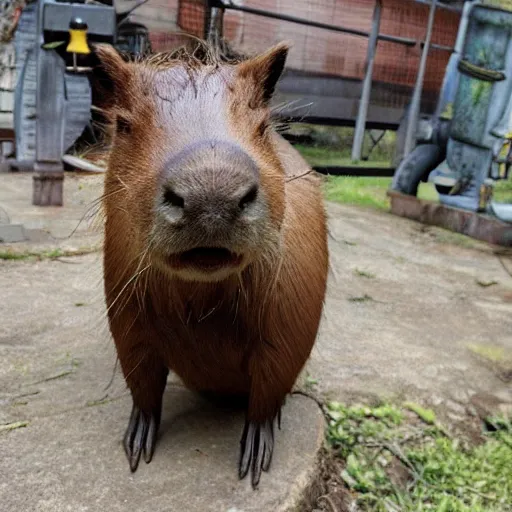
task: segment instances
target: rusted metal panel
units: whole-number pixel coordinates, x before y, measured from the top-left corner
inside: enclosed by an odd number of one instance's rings
[[[418,199],[418,198],[393,191],[387,191],[391,201],[391,212],[396,215],[418,221],[426,224],[440,227],[469,236],[476,239],[496,245],[512,247],[512,224],[503,222],[488,215],[450,207],[437,203]]]

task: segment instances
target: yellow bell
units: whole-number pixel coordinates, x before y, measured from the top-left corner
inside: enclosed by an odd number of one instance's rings
[[[70,38],[69,43],[66,49],[67,53],[82,54],[90,54],[91,52],[87,42],[87,31],[88,25],[80,18],[75,18],[70,22],[69,29]]]

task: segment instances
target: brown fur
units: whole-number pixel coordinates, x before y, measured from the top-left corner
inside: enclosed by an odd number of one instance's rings
[[[261,423],[274,417],[293,386],[313,347],[323,307],[328,266],[326,223],[320,184],[298,152],[273,129],[269,117],[268,101],[273,91],[272,61],[285,56],[287,48],[281,45],[254,59],[223,59],[207,49],[195,55],[183,52],[171,56],[163,55],[136,62],[123,62],[110,47],[98,47],[97,54],[113,85],[103,101],[110,120],[121,132],[129,125],[130,134],[112,132],[113,141],[105,185],[106,230],[104,260],[104,280],[109,322],[124,375],[135,404],[146,412],[158,407],[164,390],[168,368],[174,371],[191,390],[248,396],[247,420]],[[225,107],[226,132],[221,135],[235,141],[257,164],[263,203],[268,207],[257,234],[249,234],[243,268],[224,278],[210,281],[184,279],[169,272],[160,256],[164,247],[178,238],[166,238],[155,226],[155,198],[161,182],[160,170],[181,139],[188,143],[201,136],[200,128],[186,125],[189,116],[196,125],[193,102],[180,106],[180,93],[186,94],[190,88],[196,88],[196,98],[207,97],[200,107],[204,109],[221,93]],[[186,114],[170,119],[166,113],[167,105],[171,108],[183,108]],[[174,68],[180,68],[184,73],[171,75]],[[238,241],[229,239],[234,248]]]

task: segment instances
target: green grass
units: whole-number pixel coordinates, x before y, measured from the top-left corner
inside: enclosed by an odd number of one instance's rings
[[[63,256],[64,252],[58,248],[53,250],[36,252],[32,251],[18,252],[12,251],[12,250],[0,251],[0,260],[15,260],[38,259],[42,260],[45,259],[55,259]]]
[[[512,203],[512,180],[510,179],[508,180],[501,180],[496,183],[493,196],[494,200],[498,202],[508,203]]]
[[[370,161],[352,162],[350,155],[350,151],[346,149],[336,149],[312,146],[307,146],[299,144],[294,146],[312,166],[340,166],[363,167],[370,166],[386,168],[391,166],[391,162],[382,160],[374,161]]]
[[[343,176],[328,176],[325,187],[325,191],[327,200],[344,204],[357,205],[387,210],[390,206],[389,199],[386,194],[391,182],[390,178],[359,177]]]
[[[357,205],[385,210],[390,209],[390,201],[386,194],[391,184],[391,178],[385,177],[328,176],[325,189],[328,200],[344,204]],[[345,149],[336,149],[301,145],[294,145],[312,166],[332,166],[336,165],[343,166],[364,167],[370,165],[375,167],[390,168],[391,162],[383,160],[356,163],[351,161],[349,151]],[[437,195],[432,185],[426,184],[420,184],[418,196],[423,199],[435,200]]]
[[[8,261],[31,260],[54,260],[63,257],[67,257],[85,255],[99,250],[99,247],[88,247],[84,248],[80,248],[77,250],[64,250],[59,248],[48,250],[33,251],[29,250],[23,251],[17,251],[10,249],[4,250],[0,250],[0,260]]]
[[[386,210],[390,209],[390,201],[386,194],[391,184],[392,179],[387,177],[328,176],[325,189],[328,200],[344,204],[363,206]],[[338,150],[329,148],[299,145],[296,147],[312,166],[332,166],[336,165],[343,166],[364,167],[368,165],[378,167],[387,168],[391,165],[389,161],[352,162],[347,149]],[[496,181],[494,192],[494,198],[497,202],[512,203],[512,180]],[[432,183],[421,183],[418,190],[418,199],[438,202],[438,195]]]
[[[507,512],[511,510],[512,496],[512,421],[504,417],[492,419],[486,422],[492,427],[484,432],[485,441],[477,446],[470,446],[457,439],[448,437],[433,412],[415,404],[408,403],[401,407],[386,404],[371,408],[357,405],[350,407],[334,402],[327,406],[329,422],[327,440],[339,457],[347,462],[341,476],[348,488],[354,493],[359,510],[378,512],[398,511],[405,512],[427,511],[444,512]]]
[[[328,176],[325,187],[326,197],[328,200],[344,204],[357,205],[386,210],[390,209],[390,200],[386,194],[391,185],[392,179],[387,177],[363,177],[341,176]],[[433,186],[428,183],[421,183],[418,190],[418,197],[424,200],[437,201],[437,194]]]

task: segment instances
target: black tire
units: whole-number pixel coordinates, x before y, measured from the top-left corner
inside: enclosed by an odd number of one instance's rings
[[[418,187],[421,181],[427,181],[429,173],[442,162],[445,157],[445,152],[438,145],[432,144],[423,144],[417,146],[408,157],[403,160],[396,171],[393,180],[392,189],[404,194],[417,196]]]

